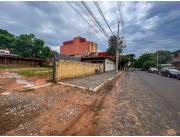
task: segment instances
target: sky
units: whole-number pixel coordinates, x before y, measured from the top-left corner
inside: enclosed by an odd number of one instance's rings
[[[43,39],[46,43],[46,45],[50,47],[54,50],[59,51],[59,46],[65,41],[73,39],[73,37],[80,36],[84,37],[89,40],[98,43],[98,51],[104,51],[108,48],[108,43],[104,39],[100,32],[97,28],[95,30],[84,21],[70,6],[67,2],[55,1],[36,2],[36,1],[27,2],[19,1],[6,2],[0,1],[0,28],[8,30],[11,33],[18,35],[26,33],[30,34],[31,33],[35,34],[37,38]],[[180,2],[165,2],[161,1],[161,2],[156,1],[152,2],[138,1],[140,2],[132,1],[123,1],[122,5],[124,28],[124,34],[120,28],[121,36],[125,37],[126,43],[126,47],[123,52],[126,54],[132,53],[138,56],[146,52],[153,52],[157,50],[167,50],[174,51],[180,49]],[[99,4],[103,12],[105,17],[111,28],[114,34],[117,34],[117,24],[119,18],[119,14],[118,9],[117,2],[100,1]],[[95,16],[98,20],[107,33],[109,37],[112,35],[109,29],[100,15],[93,2],[86,2]],[[88,16],[78,7],[75,7],[80,11],[82,16],[86,18],[91,24],[91,19],[86,17]],[[72,5],[77,6],[75,2]],[[76,2],[79,4],[81,2]]]

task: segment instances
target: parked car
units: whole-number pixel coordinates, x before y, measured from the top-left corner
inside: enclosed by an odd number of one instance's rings
[[[169,67],[171,68],[165,68],[161,69],[161,70],[160,74],[164,76],[172,77],[173,78],[177,78],[179,73],[180,73],[180,71],[179,71],[173,67]]]
[[[136,71],[144,71],[144,69],[142,68],[136,68]]]
[[[180,70],[177,75],[177,79],[180,80]]]
[[[153,73],[157,73],[158,75],[158,71],[159,72],[157,68],[152,67],[148,69],[148,72]]]

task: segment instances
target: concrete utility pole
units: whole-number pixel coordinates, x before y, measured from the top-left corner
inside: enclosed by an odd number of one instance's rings
[[[117,35],[117,39],[116,52],[116,72],[118,72],[118,68],[119,58],[119,26],[120,22],[118,20],[118,28]]]
[[[53,60],[52,58],[53,62],[53,82],[57,82],[56,75],[56,53],[57,52],[53,51]]]
[[[157,51],[157,70],[159,66],[159,60],[158,49]]]

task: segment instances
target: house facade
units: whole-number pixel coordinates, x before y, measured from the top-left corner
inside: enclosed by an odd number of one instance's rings
[[[82,56],[86,55],[93,54],[97,53],[97,44],[93,42],[89,41],[88,42],[85,38],[79,37],[75,37],[74,39],[69,41],[65,41],[61,47],[60,45],[60,53],[63,54],[73,56]]]
[[[111,71],[115,70],[115,63],[113,58],[105,56],[89,56],[85,57],[81,57],[81,61],[84,62],[92,63],[97,64],[103,64],[103,70],[104,72]]]
[[[179,71],[180,69],[180,50],[178,50],[173,53],[172,62],[171,60],[172,65],[178,69]]]

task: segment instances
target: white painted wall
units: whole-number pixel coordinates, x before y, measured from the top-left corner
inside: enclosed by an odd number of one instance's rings
[[[112,61],[108,59],[105,59],[105,71],[110,71],[115,70],[115,63]]]

